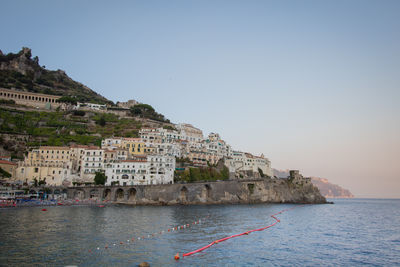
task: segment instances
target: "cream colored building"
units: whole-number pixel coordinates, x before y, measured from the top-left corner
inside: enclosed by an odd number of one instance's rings
[[[70,158],[70,151],[69,147],[59,147],[43,146],[38,149],[33,150],[29,152],[24,161],[20,162],[16,171],[15,179],[23,182],[32,183],[36,179],[37,181],[41,180],[45,180],[47,185],[51,185],[56,186],[61,185],[65,182],[69,182],[71,175],[72,164]]]

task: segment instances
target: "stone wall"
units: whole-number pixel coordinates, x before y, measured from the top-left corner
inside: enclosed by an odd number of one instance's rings
[[[202,183],[159,185],[135,186],[93,187],[74,187],[68,188],[68,198],[73,199],[87,199],[91,198],[104,199],[108,200],[112,202],[139,205],[165,205],[188,204],[223,204],[246,203],[326,203],[325,198],[320,194],[318,189],[311,184],[307,184],[301,185],[292,183],[286,179],[264,179],[265,180],[229,181]]]

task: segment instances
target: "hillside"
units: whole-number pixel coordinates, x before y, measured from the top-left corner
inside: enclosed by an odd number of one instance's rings
[[[33,58],[32,57],[31,49],[23,47],[21,51],[16,54],[10,53],[5,55],[0,51],[0,88],[14,89],[18,90],[55,95],[75,97],[78,102],[88,102],[102,104],[113,104],[112,102],[84,85],[71,79],[64,71],[60,70],[53,71],[47,70],[43,67],[39,65],[39,59],[37,56]]]
[[[99,113],[88,111],[59,111],[51,112],[47,111],[27,110],[20,108],[16,105],[2,105],[0,108],[0,155],[10,155],[14,158],[23,158],[23,154],[27,151],[29,147],[37,147],[41,145],[59,146],[75,144],[90,145],[100,145],[101,139],[113,136],[130,137],[138,137],[138,133],[141,127],[163,127],[170,128],[171,124],[139,117],[120,117],[114,114],[108,113]]]
[[[339,186],[331,183],[326,179],[322,178],[315,177],[311,177],[311,180],[314,185],[318,187],[322,195],[327,198],[353,198],[354,196],[350,191]],[[289,176],[289,170],[281,170],[273,169],[274,176],[281,178],[285,178]]]

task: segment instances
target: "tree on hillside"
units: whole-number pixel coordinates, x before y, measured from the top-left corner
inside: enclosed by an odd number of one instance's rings
[[[62,97],[58,99],[57,98],[57,102],[62,103],[67,103],[72,105],[76,105],[77,103],[77,102],[76,98],[69,96],[64,96]]]

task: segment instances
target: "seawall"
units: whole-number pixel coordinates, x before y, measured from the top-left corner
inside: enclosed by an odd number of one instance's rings
[[[109,187],[105,186],[71,187],[67,188],[67,195],[69,199],[105,199],[113,203],[122,203],[136,205],[174,205],[181,204],[185,205],[200,204],[224,204],[247,203],[326,203],[326,199],[321,195],[318,189],[310,183],[293,183],[285,179],[234,181],[208,182],[180,184],[156,185],[118,186]]]

